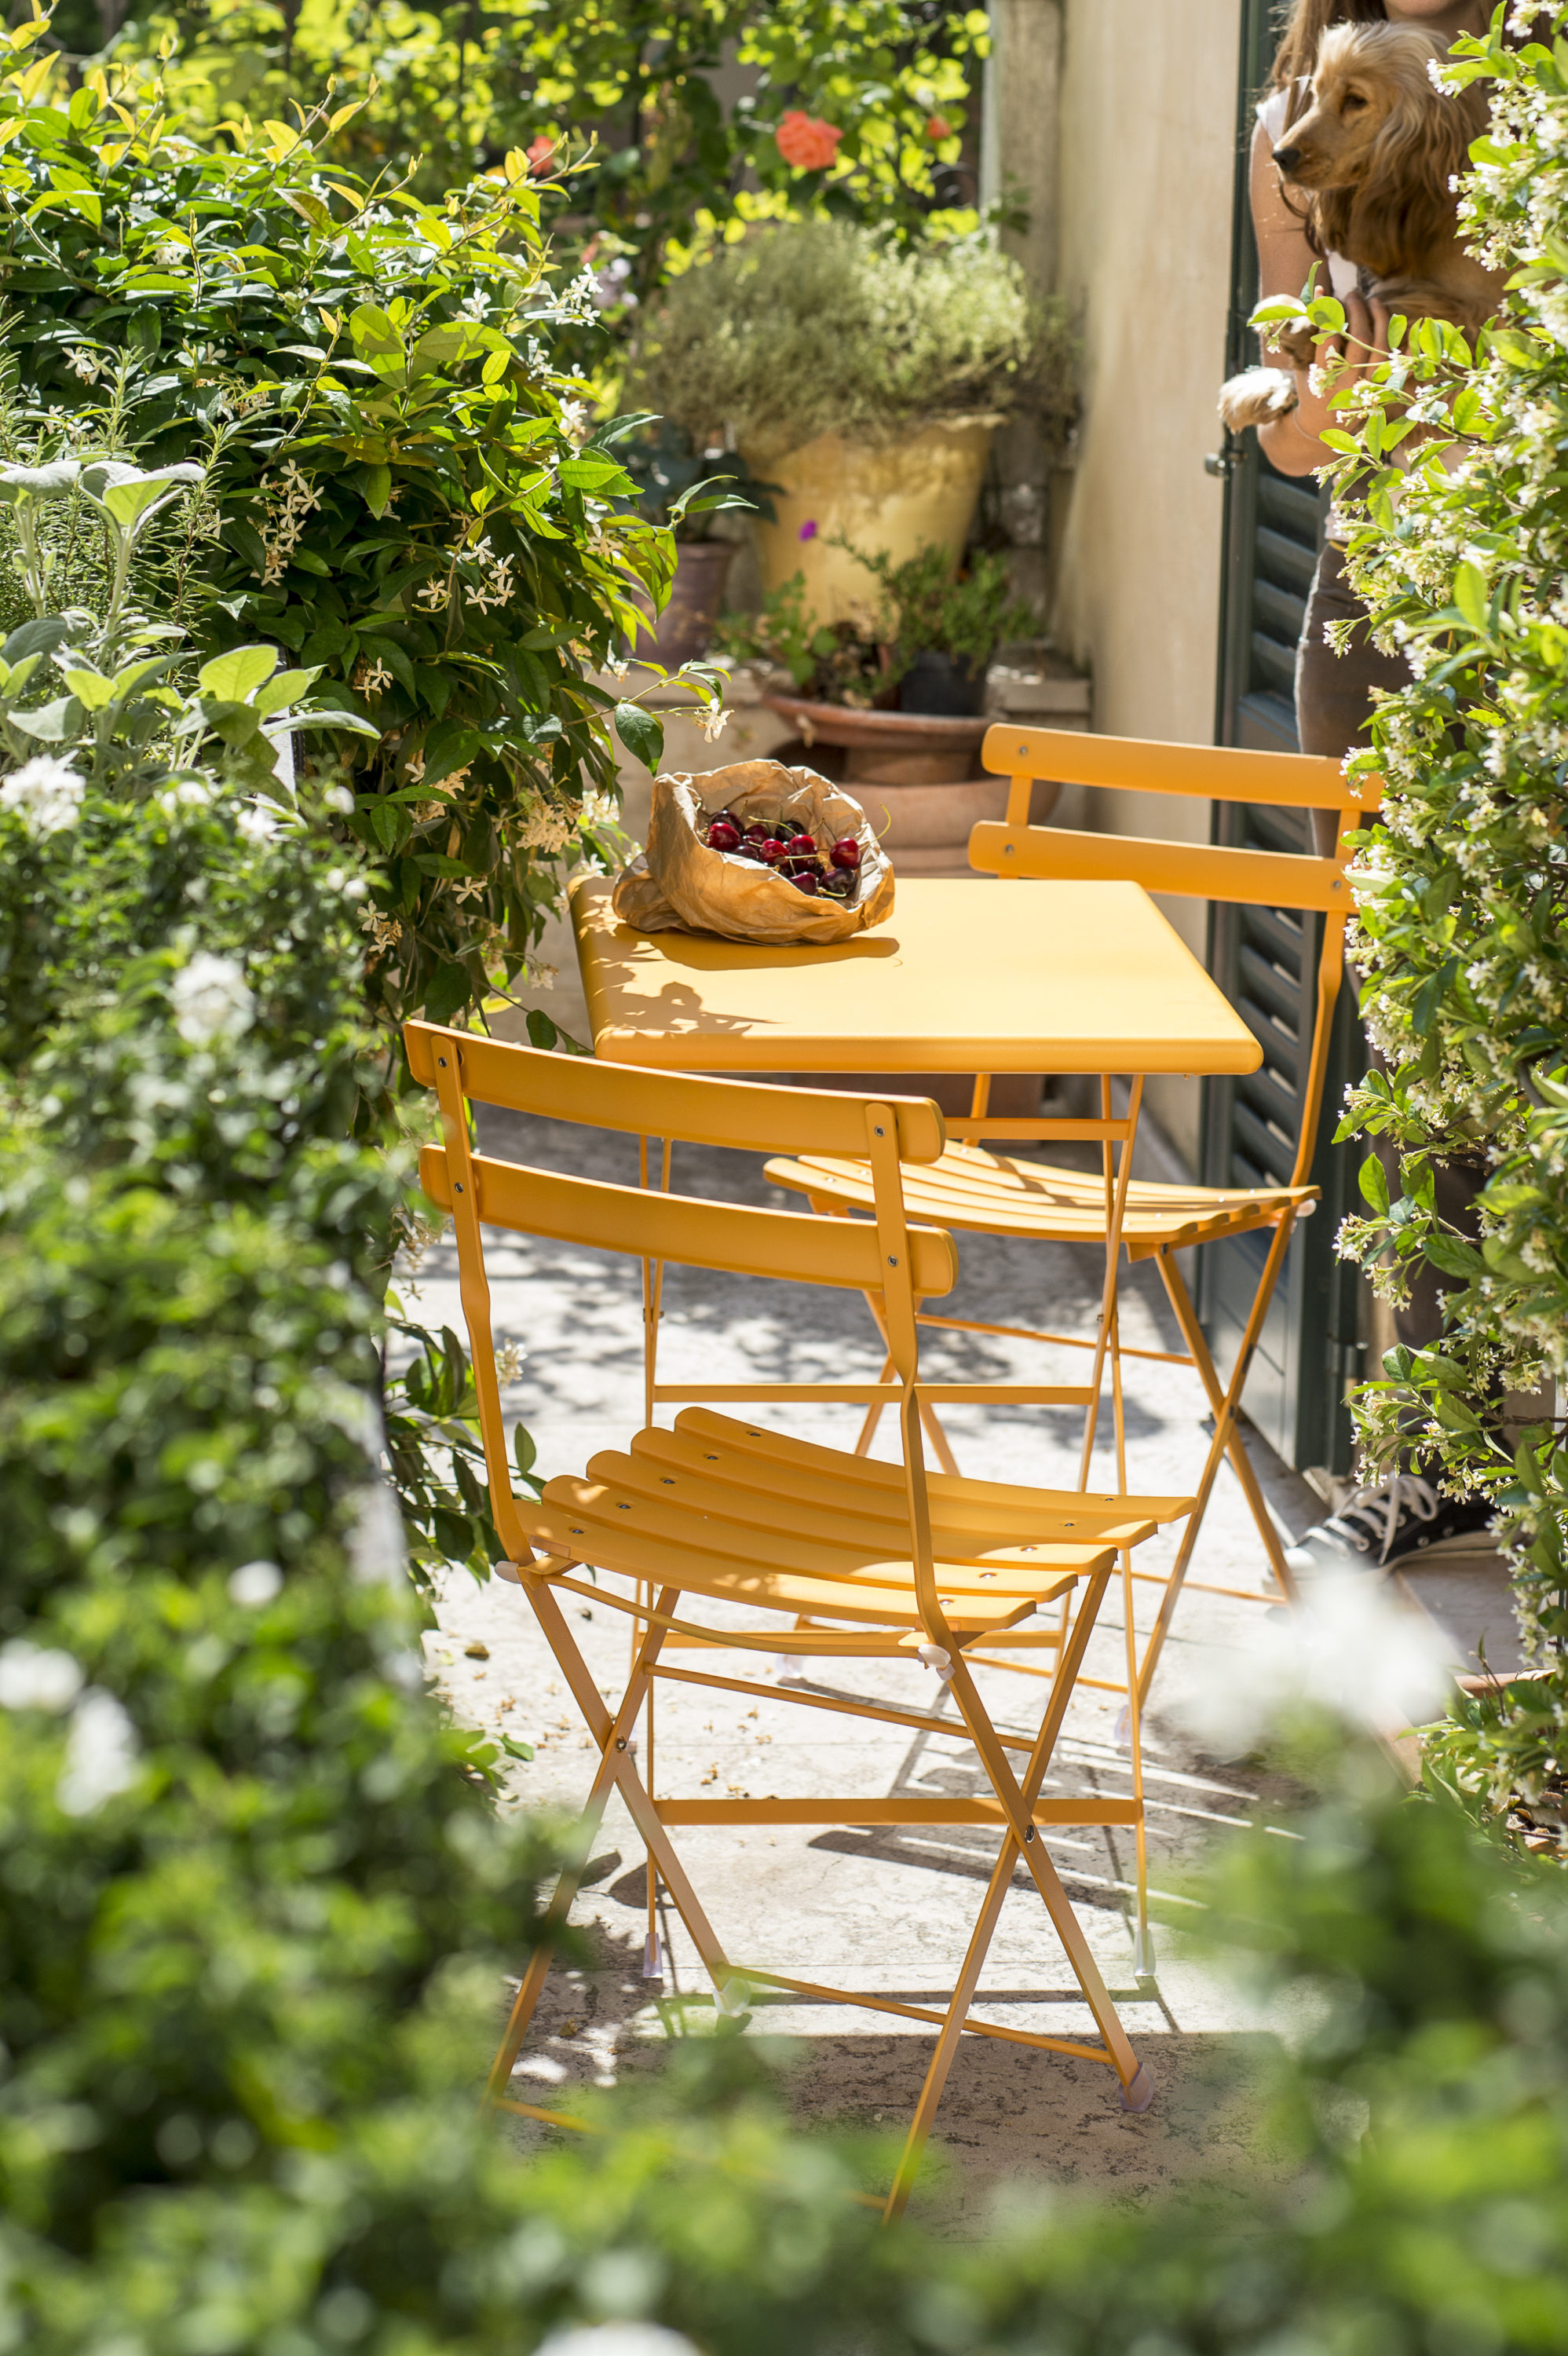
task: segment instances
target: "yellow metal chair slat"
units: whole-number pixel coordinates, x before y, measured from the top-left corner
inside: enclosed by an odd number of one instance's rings
[[[949,1236],[907,1220],[903,1169],[938,1161],[945,1143],[941,1114],[924,1099],[869,1099],[688,1078],[616,1069],[412,1023],[406,1028],[411,1068],[439,1097],[443,1143],[424,1150],[421,1173],[432,1200],[453,1214],[492,1505],[514,1579],[534,1610],[600,1756],[584,1813],[589,1837],[616,1792],[647,1847],[650,1949],[656,1948],[656,1889],[667,1890],[725,2007],[733,2009],[750,1987],[773,1987],[886,2010],[889,1998],[801,1984],[731,1960],[670,1837],[683,1825],[960,1824],[998,1836],[987,1890],[949,2004],[914,2014],[938,2034],[885,2213],[902,2210],[961,2035],[997,2033],[1109,2065],[1131,2110],[1153,2095],[1037,1826],[1133,1823],[1137,1803],[1041,1790],[1106,1589],[1123,1551],[1190,1509],[1190,1499],[1044,1491],[925,1472],[916,1300],[949,1290],[956,1264]],[[669,1432],[650,1424],[577,1473],[556,1474],[538,1499],[514,1492],[495,1361],[484,1231],[486,1225],[707,1268],[865,1290],[887,1342],[892,1382],[860,1387],[896,1404],[902,1461],[886,1464],[694,1405]],[[967,1733],[988,1789],[981,1795],[808,1794],[787,1799],[655,1795],[652,1697],[660,1678],[700,1684],[716,1697],[749,1695],[886,1723]],[[475,1152],[469,1119],[475,1101],[668,1139],[687,1135],[755,1150],[843,1155],[848,1130],[859,1134],[872,1174],[872,1221],[848,1223],[677,1196],[664,1185],[644,1191],[563,1178]],[[1051,1918],[1097,2031],[1098,2042],[998,2027],[976,2013],[980,1973],[1007,1894],[1020,1865]],[[923,1660],[949,1684],[956,1716],[670,1665],[662,1655],[675,1644],[731,1654]],[[965,1656],[976,1644],[1051,1655],[1040,1727],[1029,1739],[997,1736]],[[630,1674],[617,1703],[606,1703],[561,1603],[579,1593],[626,1616],[633,1636]],[[537,2115],[509,2094],[511,2076],[550,1962],[549,1935],[529,1962],[488,2085],[493,2103]],[[557,1886],[548,1926],[563,1923],[578,1885],[574,1869]],[[647,1712],[646,1769],[630,1738]],[[821,1396],[806,1385],[771,1387],[771,1397]]]

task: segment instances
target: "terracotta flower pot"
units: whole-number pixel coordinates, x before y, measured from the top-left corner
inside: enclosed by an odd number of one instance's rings
[[[938,422],[894,444],[872,446],[826,434],[784,454],[744,453],[759,477],[780,487],[773,495],[776,521],[752,523],[764,592],[772,592],[804,572],[807,615],[820,626],[847,618],[869,630],[879,618],[880,600],[874,579],[854,557],[828,544],[837,537],[901,564],[930,544],[941,547],[957,562],[973,520],[997,420],[984,417]]]
[[[714,540],[677,543],[676,573],[668,603],[658,616],[653,639],[640,637],[635,652],[641,659],[656,661],[671,670],[706,652],[716,624],[729,567],[737,551],[733,542]]]

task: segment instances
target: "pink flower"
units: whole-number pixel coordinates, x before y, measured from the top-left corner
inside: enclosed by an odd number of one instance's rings
[[[541,133],[526,151],[530,175],[540,176],[545,172],[555,154],[556,141]]]
[[[796,538],[803,542],[811,541],[817,535],[818,524],[815,519],[808,519],[800,525]]]
[[[785,112],[775,134],[775,144],[784,160],[793,167],[805,170],[818,170],[832,165],[844,133],[837,128],[798,109]]]
[[[933,113],[928,120],[926,125],[926,135],[934,145],[945,141],[953,135],[951,126],[944,116]]]

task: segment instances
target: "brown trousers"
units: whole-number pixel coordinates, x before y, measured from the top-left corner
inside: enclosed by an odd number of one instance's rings
[[[1297,648],[1295,684],[1299,742],[1304,752],[1340,758],[1365,741],[1373,689],[1397,691],[1409,683],[1410,673],[1403,659],[1376,649],[1364,625],[1364,607],[1344,577],[1341,550],[1327,542],[1319,558]],[[1484,1161],[1467,1158],[1435,1163],[1436,1209],[1441,1219],[1474,1239],[1478,1230],[1474,1201],[1488,1175]],[[1425,1263],[1412,1282],[1409,1302],[1393,1315],[1398,1341],[1415,1350],[1437,1340],[1443,1327],[1443,1296],[1450,1282]],[[1334,849],[1334,814],[1313,812],[1314,846],[1322,856]],[[1338,655],[1325,636],[1330,622],[1360,619],[1363,625],[1352,633],[1347,652]],[[1387,1139],[1375,1141],[1393,1196],[1401,1192],[1397,1151]],[[1374,1067],[1387,1069],[1378,1051],[1368,1042],[1368,1056]]]

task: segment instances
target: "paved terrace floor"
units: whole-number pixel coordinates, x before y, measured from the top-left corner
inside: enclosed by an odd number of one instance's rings
[[[1166,1654],[1144,1740],[1157,1975],[1139,1982],[1131,1972],[1131,1837],[1118,1828],[1063,1832],[1047,1842],[1157,2095],[1148,2114],[1125,2115],[1106,2068],[976,2036],[963,2040],[937,2124],[949,2168],[920,2198],[940,2230],[975,2231],[998,2189],[1070,2184],[1130,2199],[1203,2175],[1246,2197],[1271,2157],[1263,2140],[1261,2077],[1271,2034],[1193,1948],[1194,1877],[1208,1845],[1239,1824],[1283,1825],[1292,1794],[1253,1760],[1217,1757],[1192,1730],[1194,1703],[1247,1680],[1268,1607],[1189,1593]],[[793,1976],[871,1989],[916,2005],[944,2004],[987,1879],[996,1839],[980,1832],[752,1828],[677,1836],[688,1870],[731,1957]],[[600,1447],[623,1446],[642,1420],[640,1265],[590,1249],[495,1237],[496,1336],[527,1354],[506,1403],[536,1437],[541,1473],[581,1469]],[[707,1981],[673,1909],[660,1907],[667,1977],[653,1990],[643,1980],[645,1851],[620,1801],[612,1801],[572,1919],[587,1939],[584,1963],[552,1975],[517,2074],[521,2099],[569,2106],[571,2088],[658,2066],[667,2031],[653,1997],[707,1999]],[[660,1687],[656,1787],[666,1794],[975,1793],[987,1788],[963,1731],[935,1736],[672,1684]],[[522,1595],[500,1580],[480,1589],[464,1572],[449,1579],[430,1653],[461,1716],[537,1746],[511,1777],[516,1805],[574,1811],[592,1780],[592,1747]],[[664,1380],[843,1380],[874,1368],[878,1355],[859,1297],[673,1269],[667,1274],[660,1370]],[[901,2133],[923,2081],[930,2032],[916,2022],[788,1999],[759,2008],[757,2024],[795,2040],[791,2091],[800,2118]],[[1090,1331],[1100,1274],[1092,1250],[963,1237],[958,1306],[982,1319]],[[1019,1871],[991,1951],[981,2003],[996,2021],[1079,2038],[1093,2029],[1032,1885]],[[1183,1369],[1126,1361],[1131,1487],[1169,1493],[1191,1487],[1206,1447],[1197,1379]],[[1078,1411],[957,1408],[946,1417],[961,1467],[1019,1482],[1072,1485],[1082,1427]],[[485,1150],[635,1183],[635,1141],[484,1114]],[[1115,1694],[1080,1690],[1048,1789],[1130,1790]],[[934,1335],[923,1362],[939,1378],[1083,1380],[1083,1357],[984,1337]],[[1262,1588],[1261,1553],[1240,1488],[1227,1469],[1210,1509],[1196,1574],[1221,1585]],[[784,1205],[753,1157],[681,1147],[675,1183],[686,1193]],[[605,1694],[620,1692],[629,1648],[624,1617],[573,1600],[574,1629]],[[1147,1266],[1124,1282],[1123,1329],[1127,1343],[1170,1350],[1179,1344],[1156,1277]],[[1033,1734],[1042,1689],[1033,1678],[985,1670],[983,1690],[1002,1730]],[[857,1685],[926,1710],[941,1697],[935,1677],[913,1663],[868,1665]],[[1297,1531],[1323,1509],[1255,1439],[1253,1451],[1284,1526]],[[421,1316],[460,1326],[453,1253],[436,1246],[420,1271]],[[786,1411],[801,1436],[852,1446],[859,1411],[824,1405]],[[1119,1675],[1125,1633],[1115,1583],[1087,1665],[1107,1679]],[[1140,1568],[1163,1569],[1173,1537],[1140,1548]],[[1142,1588],[1137,1616],[1146,1623],[1158,1590]],[[885,1422],[877,1453],[896,1452]]]

